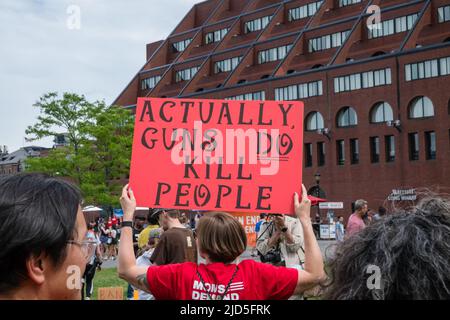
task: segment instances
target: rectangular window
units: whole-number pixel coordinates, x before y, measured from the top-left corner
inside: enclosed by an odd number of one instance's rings
[[[244,32],[246,33],[250,33],[252,32],[261,30],[265,28],[269,23],[272,18],[272,16],[267,16],[253,20],[245,22],[244,27]]]
[[[358,139],[350,139],[350,144],[351,160],[351,164],[358,164],[359,162],[359,143]]]
[[[309,40],[309,52],[311,53],[325,50],[341,46],[342,44],[345,40],[350,31],[348,29],[348,31],[333,33],[335,34],[320,36],[322,37],[313,38]]]
[[[385,146],[386,162],[394,162],[395,160],[396,153],[395,148],[395,137],[391,135],[389,136],[385,136]]]
[[[212,32],[207,33],[205,36],[205,44],[208,44],[218,42],[222,40],[228,32],[229,31],[228,27],[223,29]]]
[[[384,69],[355,74],[334,78],[334,89],[336,93],[347,91],[351,91],[379,86],[388,85],[392,84],[392,77],[391,70],[392,69],[388,68]]]
[[[161,77],[159,74],[158,76],[156,76],[144,79],[141,82],[141,88],[142,90],[153,89],[157,84],[160,81]]]
[[[371,163],[378,163],[380,158],[380,141],[379,137],[371,137],[370,140],[370,149]]]
[[[318,142],[317,145],[317,156],[318,166],[320,167],[325,165],[325,143],[323,142]]]
[[[439,23],[443,23],[449,21],[450,21],[450,4],[449,6],[445,6],[438,8],[438,19]]]
[[[398,33],[404,32],[412,28],[419,14],[411,14],[413,15],[404,16],[393,19],[383,21],[377,24],[367,25],[368,37],[369,39],[383,37],[391,35]]]
[[[191,43],[192,39],[188,39],[181,41],[172,44],[174,52],[181,52],[185,50],[190,43]]]
[[[415,63],[407,64],[405,66],[405,77],[406,81],[411,81],[416,80],[436,77],[443,76],[450,74],[449,65],[450,67],[450,57],[443,57],[445,58],[437,59],[427,60]]]
[[[305,146],[305,152],[304,150],[305,156],[305,167],[311,167],[313,163],[313,148],[311,143],[306,143]]]
[[[177,83],[183,81],[187,81],[193,78],[197,72],[198,71],[198,67],[193,67],[187,69],[176,71],[175,76],[175,80]]]
[[[419,137],[418,133],[409,133],[408,137],[409,145],[409,158],[412,162],[413,161],[419,160]]]
[[[323,1],[318,1],[303,6],[290,9],[289,8],[288,15],[288,21],[290,22],[302,19],[314,15],[319,8]]]
[[[336,141],[337,145],[337,164],[340,165],[344,165],[345,163],[345,144],[344,140],[338,140]]]
[[[234,57],[232,58],[215,62],[214,65],[214,73],[216,74],[224,72],[228,72],[234,70],[242,59],[242,57]]]
[[[225,98],[225,100],[251,100],[249,101],[256,100],[265,100],[265,91],[259,91],[257,92],[249,93],[241,95],[233,96]]]
[[[258,52],[258,64],[262,64],[264,63],[276,61],[284,59],[291,48],[293,44],[289,44],[289,45],[282,46],[280,47],[263,50]]]
[[[426,159],[428,160],[432,160],[436,159],[436,135],[434,131],[429,131],[431,132],[425,132],[426,152]]]
[[[288,86],[289,87],[275,88],[275,100],[280,101],[294,100],[307,98],[317,96],[323,95],[322,81],[315,81],[313,82]]]
[[[362,2],[360,1],[362,0],[339,0],[339,7],[343,7],[351,5],[358,3]]]
[[[441,76],[450,75],[450,57],[445,57],[447,58],[442,58],[438,61],[440,61],[440,74]]]

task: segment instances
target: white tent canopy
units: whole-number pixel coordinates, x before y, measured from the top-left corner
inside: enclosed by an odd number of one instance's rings
[[[87,206],[83,208],[82,211],[85,212],[95,212],[102,211],[104,210],[98,207],[92,206]]]

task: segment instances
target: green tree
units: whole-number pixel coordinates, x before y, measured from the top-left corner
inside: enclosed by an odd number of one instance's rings
[[[86,203],[98,205],[118,205],[118,197],[122,183],[121,179],[128,178],[130,164],[134,119],[132,114],[128,110],[115,106],[108,106],[102,101],[90,102],[83,96],[71,93],[66,93],[60,98],[57,93],[49,93],[42,96],[33,106],[41,110],[36,124],[27,128],[26,132],[28,141],[64,134],[68,136],[68,145],[51,150],[48,157],[29,159],[26,164],[27,170],[34,172],[43,172],[53,176],[60,176],[72,179],[79,185]]]

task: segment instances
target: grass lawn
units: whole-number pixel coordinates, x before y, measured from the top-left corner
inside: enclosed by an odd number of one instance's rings
[[[107,268],[100,271],[96,271],[94,279],[94,289],[93,294],[91,298],[93,300],[97,300],[98,294],[98,288],[103,287],[122,287],[124,293],[123,295],[126,300],[126,295],[128,284],[123,280],[118,277],[117,270],[116,268]]]

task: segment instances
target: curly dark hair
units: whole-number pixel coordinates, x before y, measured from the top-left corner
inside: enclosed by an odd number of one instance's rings
[[[364,299],[450,299],[450,200],[440,197],[429,196],[424,198],[413,208],[405,209],[384,217],[337,246],[334,255],[328,262],[329,282],[325,289],[324,299],[333,299],[355,300]],[[372,277],[374,268],[378,270],[380,277],[379,285],[375,287],[367,284],[375,278]]]

